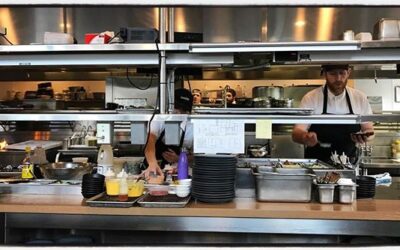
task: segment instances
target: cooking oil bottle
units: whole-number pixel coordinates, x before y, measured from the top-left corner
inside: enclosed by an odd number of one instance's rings
[[[34,178],[33,171],[33,164],[31,160],[31,148],[28,146],[26,146],[25,151],[26,155],[23,161],[22,162],[22,167],[21,178],[24,179],[32,179]]]

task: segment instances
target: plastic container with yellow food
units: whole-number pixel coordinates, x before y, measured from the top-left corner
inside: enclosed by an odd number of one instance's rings
[[[120,189],[120,182],[119,178],[107,178],[105,182],[106,182],[106,191],[107,195],[111,196],[115,196],[119,195]]]
[[[137,181],[135,180],[128,180],[128,197],[138,197],[142,195],[144,191],[144,181],[142,180]]]

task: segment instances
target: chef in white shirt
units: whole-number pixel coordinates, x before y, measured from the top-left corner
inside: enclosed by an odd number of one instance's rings
[[[165,123],[162,121],[152,121],[150,125],[150,130],[148,142],[145,151],[145,164],[147,168],[144,173],[147,178],[151,172],[157,175],[163,175],[162,170],[167,163],[172,164],[177,162],[179,157],[180,152],[183,147],[191,150],[193,143],[193,129],[192,124],[185,121],[181,122],[180,142],[178,146],[170,145],[165,145]],[[193,99],[192,93],[186,89],[175,89],[174,110],[174,114],[190,114],[192,109]],[[157,163],[161,160],[161,164]]]
[[[312,158],[319,159],[323,161],[329,161],[332,152],[336,151],[339,154],[344,153],[351,158],[356,156],[356,143],[363,143],[373,138],[373,125],[370,121],[359,124],[296,124],[293,129],[292,136],[293,141],[306,145],[305,158]],[[326,81],[324,85],[309,92],[303,97],[300,106],[302,108],[310,108],[314,109],[314,114],[334,114],[339,115],[350,114],[365,115],[372,114],[372,110],[365,94],[358,90],[347,86],[347,82],[351,72],[351,68],[347,64],[341,65],[322,65],[322,73],[325,77]]]

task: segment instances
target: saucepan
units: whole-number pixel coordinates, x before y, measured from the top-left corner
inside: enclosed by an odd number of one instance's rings
[[[44,177],[48,179],[65,180],[80,180],[85,173],[91,173],[95,164],[91,163],[84,163],[78,162],[80,163],[66,162],[58,162],[56,163],[52,163],[44,164],[40,165],[40,170]]]

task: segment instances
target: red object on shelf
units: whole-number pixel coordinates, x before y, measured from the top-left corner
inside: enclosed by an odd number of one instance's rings
[[[109,40],[110,42],[111,37],[105,34],[95,33],[88,33],[86,34],[85,35],[85,44],[108,44]]]

